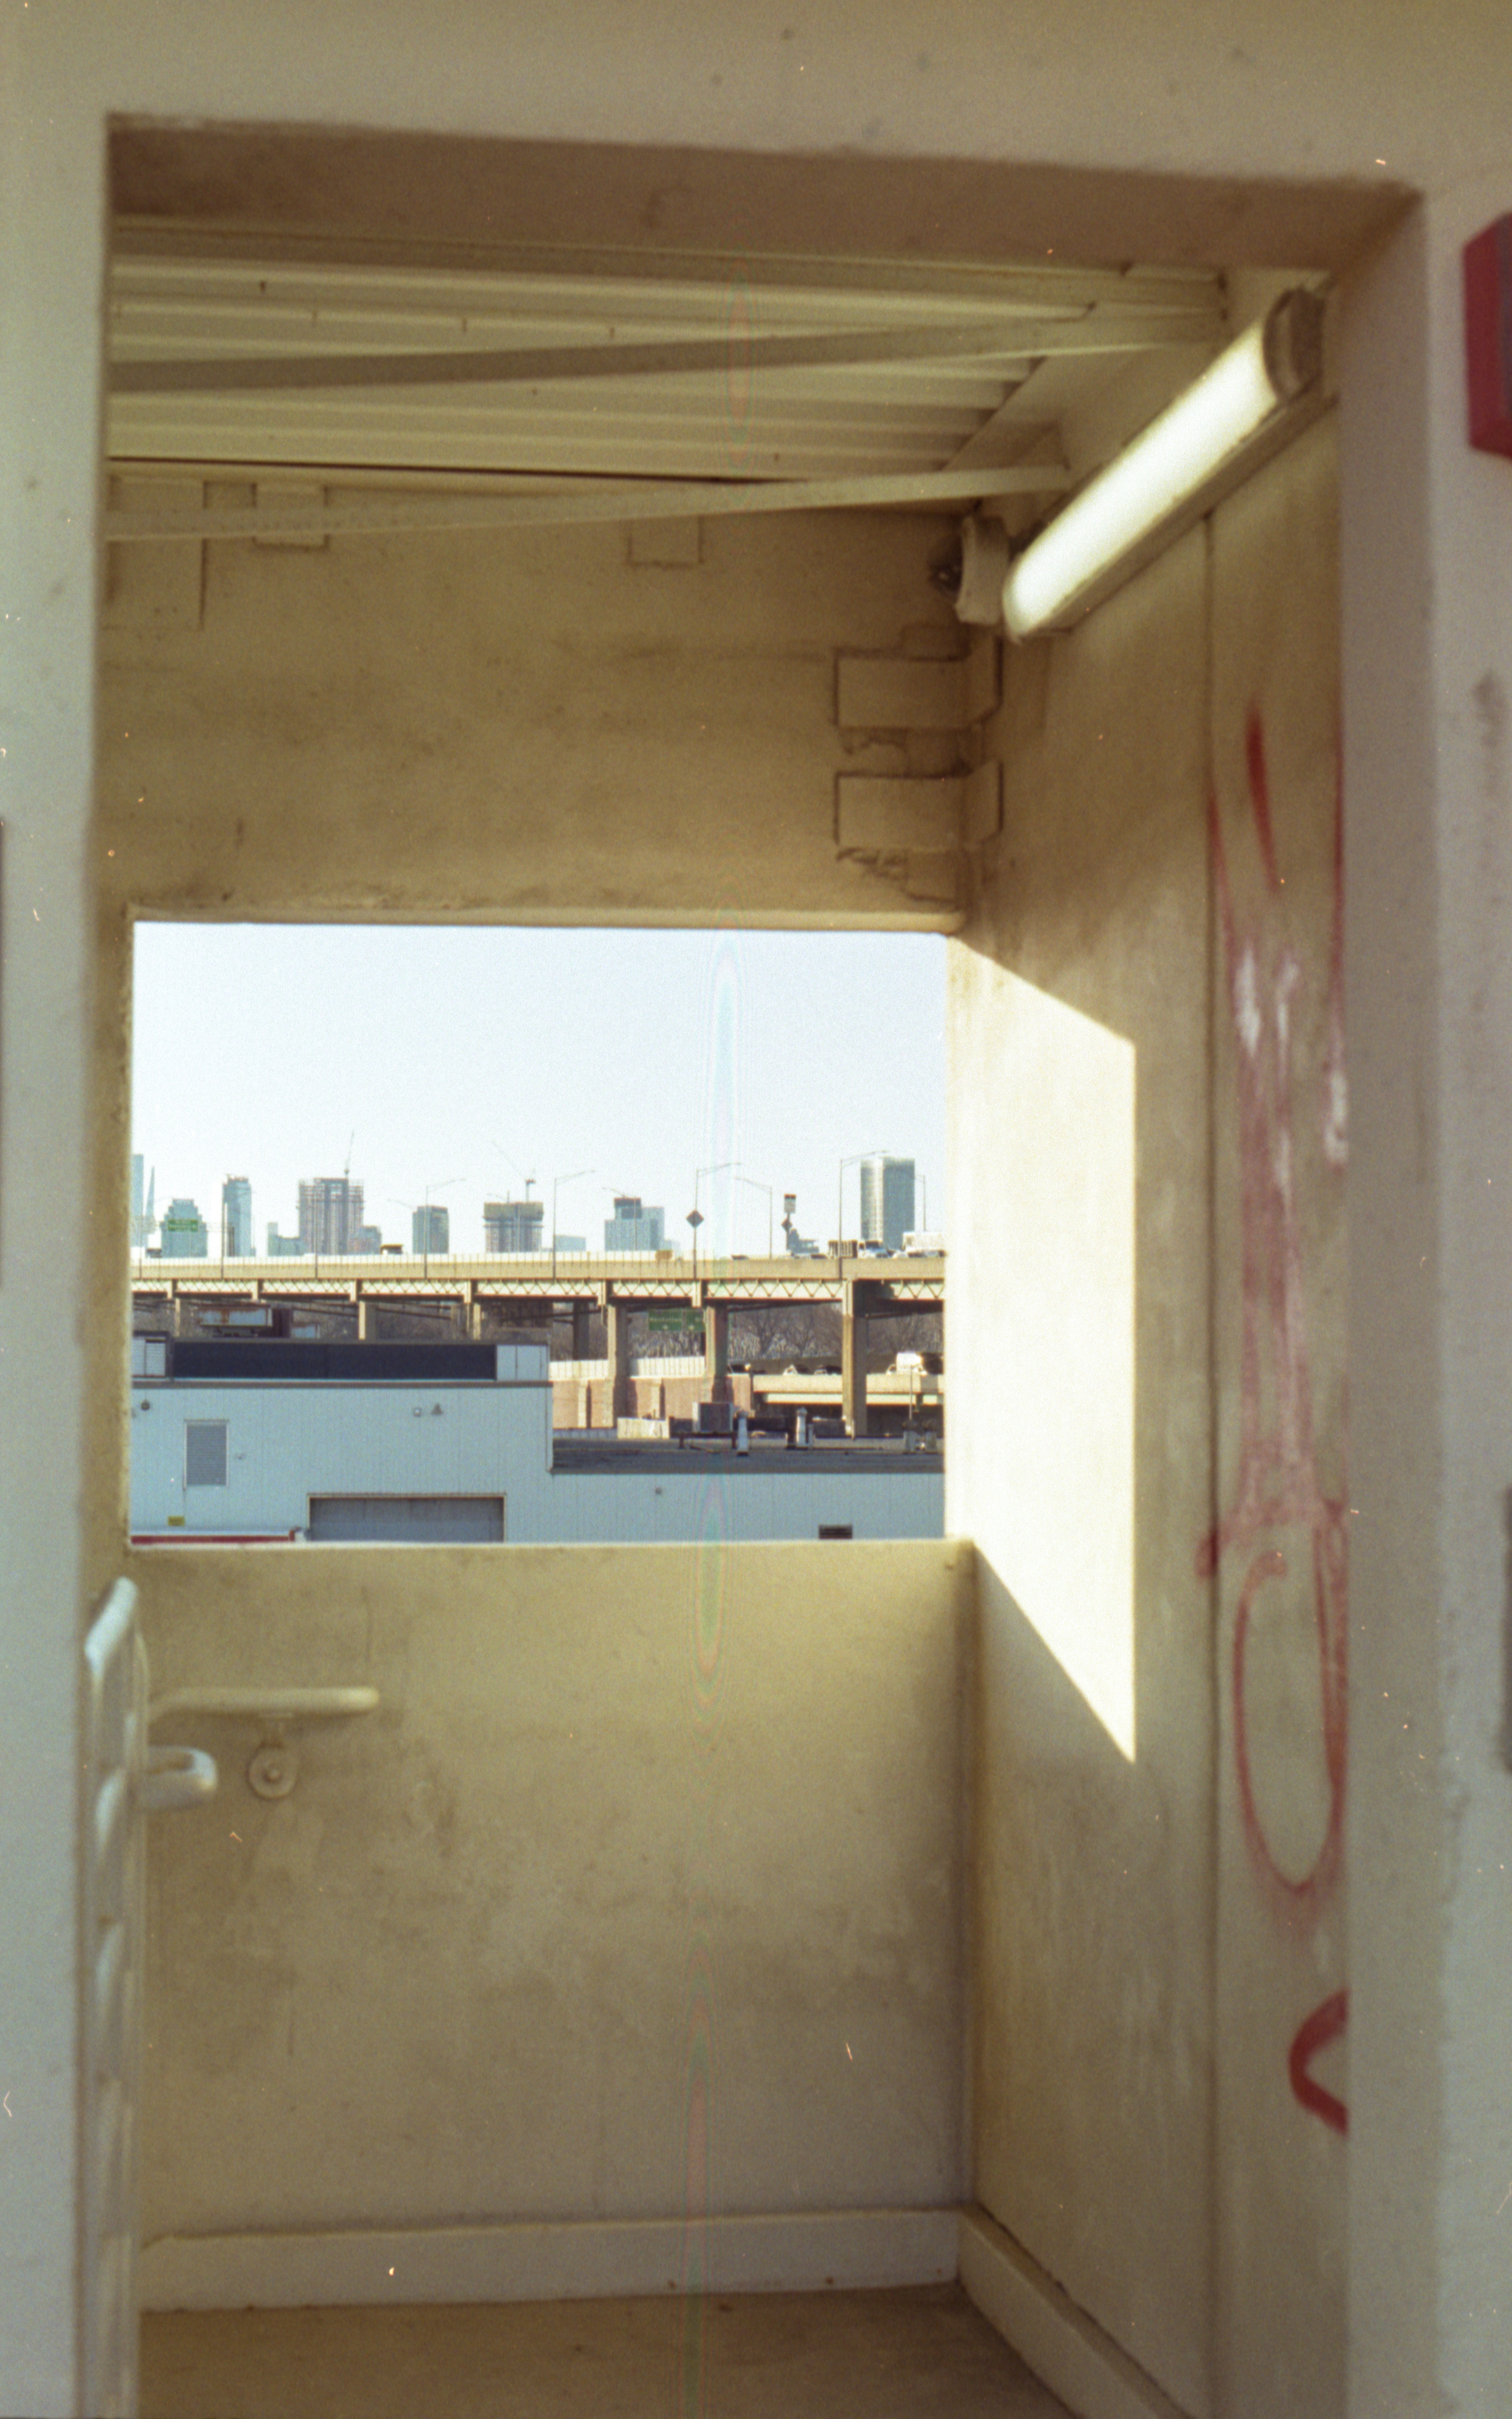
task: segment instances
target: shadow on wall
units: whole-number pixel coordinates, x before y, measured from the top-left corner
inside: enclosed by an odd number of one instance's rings
[[[1192,1810],[1183,1809],[1161,1735],[1170,1718],[1155,1674],[1146,1670],[1149,1739],[1140,1757],[1128,1757],[994,1566],[979,1561],[977,1857],[973,1909],[979,1971],[973,2081],[979,2198],[1079,2303],[1187,2409],[1206,2408],[1200,2386],[1214,2268],[1206,2155],[1212,2121],[1213,2026],[1206,1912],[1211,1845],[1201,1816],[1206,1743],[1193,1738]],[[1146,2228],[1128,2225],[1130,2211],[1147,2211],[1161,2242],[1154,2260]]]

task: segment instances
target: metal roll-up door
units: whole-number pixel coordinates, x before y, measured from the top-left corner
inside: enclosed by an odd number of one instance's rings
[[[362,1543],[415,1542],[449,1545],[501,1542],[504,1536],[504,1498],[501,1496],[325,1496],[310,1498],[308,1535],[312,1541]]]

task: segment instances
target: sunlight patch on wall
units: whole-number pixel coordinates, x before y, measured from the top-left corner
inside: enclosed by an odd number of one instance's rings
[[[993,1120],[952,1115],[952,1299],[971,1303],[969,1333],[956,1320],[948,1335],[955,1392],[950,1502],[970,1508],[969,1533],[1121,1752],[1134,1756],[1135,1054],[1130,1042],[973,952],[952,951],[952,1103],[995,1102]]]

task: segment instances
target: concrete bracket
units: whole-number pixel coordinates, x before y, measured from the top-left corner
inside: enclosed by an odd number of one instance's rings
[[[984,725],[1001,701],[1001,648],[994,632],[981,629],[949,652],[920,649],[918,633],[905,634],[903,651],[886,655],[836,654],[836,719],[845,743],[886,736],[901,742],[908,770],[902,774],[839,773],[836,778],[835,846],[838,856],[869,866],[914,900],[959,909],[967,885],[980,874],[980,852],[995,835],[1001,824],[1001,766],[987,755]]]
[[[840,774],[836,783],[835,842],[841,857],[859,857],[873,861],[884,856],[956,851],[962,846],[966,784],[963,775],[900,777]]]
[[[842,730],[856,732],[964,732],[996,712],[1001,695],[1001,646],[995,633],[983,628],[973,633],[969,645],[941,655],[908,651],[887,655],[836,653],[836,723]]]

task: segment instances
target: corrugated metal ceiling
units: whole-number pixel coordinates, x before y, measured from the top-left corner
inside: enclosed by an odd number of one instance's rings
[[[695,259],[579,254],[532,255],[483,267],[255,256],[132,244],[128,232],[118,246],[111,278],[109,453],[118,466],[310,470],[325,481],[536,477],[792,482],[980,470],[988,495],[992,470],[1044,455],[1047,434],[1072,401],[1153,352],[1180,347],[1185,362],[1217,349],[1226,335],[1222,282],[1211,272],[1062,270],[1049,264],[990,270],[841,262],[750,261],[731,276]]]

